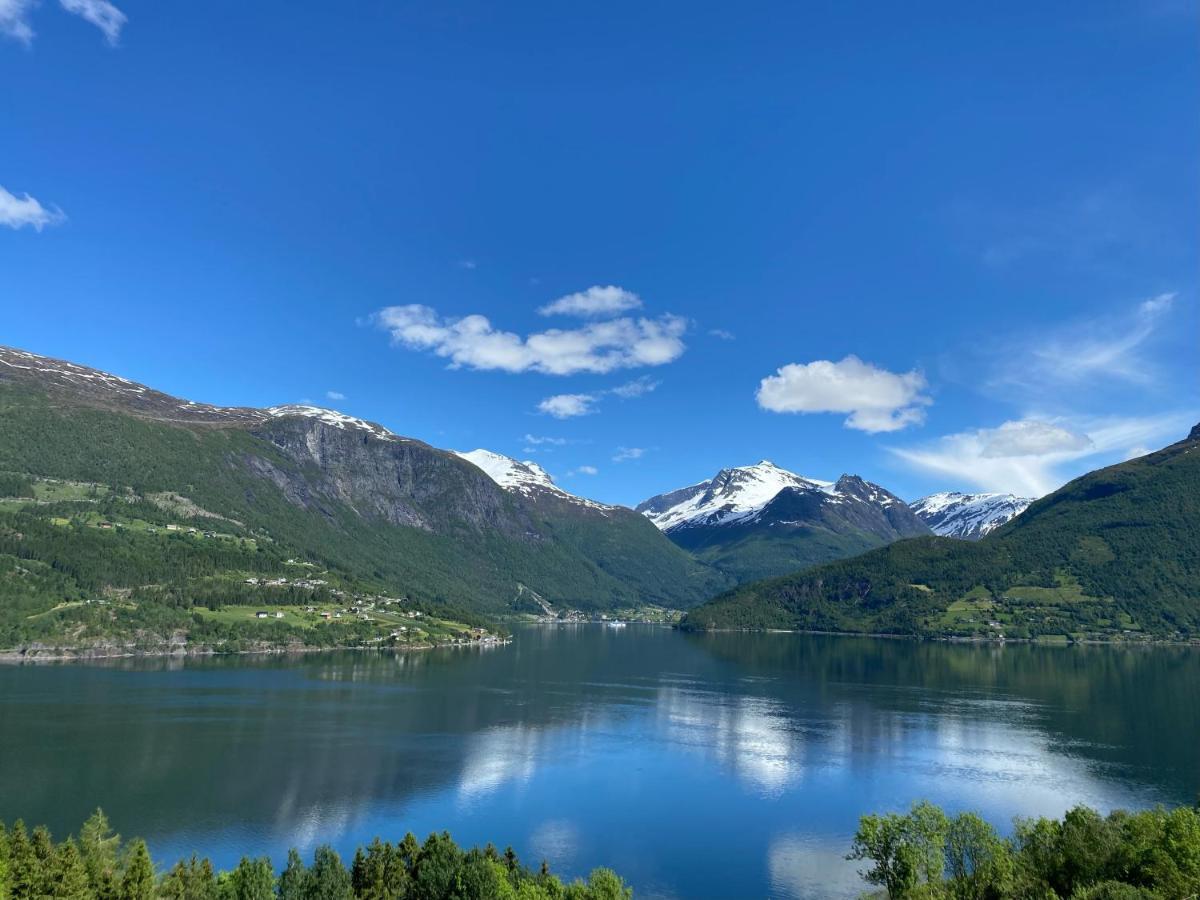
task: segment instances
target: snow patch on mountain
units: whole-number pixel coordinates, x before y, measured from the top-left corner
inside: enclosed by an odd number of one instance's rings
[[[939,492],[920,499],[909,504],[911,510],[929,526],[936,534],[965,539],[978,539],[1006,523],[1026,509],[1034,501],[1010,494],[1000,493],[983,493]]]
[[[343,430],[348,428],[367,431],[381,439],[388,440],[404,440],[383,426],[327,408],[301,404],[291,404],[267,408],[266,413],[275,418],[294,416],[300,416],[314,419]]]
[[[576,504],[600,510],[605,510],[613,508],[589,499],[576,496],[560,488],[543,468],[533,461],[521,461],[484,449],[478,449],[468,452],[452,451],[458,456],[474,464],[505,490],[526,496],[534,496],[540,492],[548,492]]]

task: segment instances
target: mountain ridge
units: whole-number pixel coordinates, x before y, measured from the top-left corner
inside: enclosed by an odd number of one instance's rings
[[[711,479],[651,497],[634,507],[679,545],[740,582],[786,573],[806,566],[848,556],[903,537],[931,533],[903,500],[880,486],[855,475],[843,475],[835,482],[801,476],[765,460],[751,466],[723,468]]]
[[[1200,628],[1200,425],[1182,440],[1153,453],[1085,474],[1030,505],[1028,509],[975,542],[935,536],[899,541],[854,557],[733,589],[688,612],[683,624],[689,628],[774,628],[983,639],[1196,639]]]

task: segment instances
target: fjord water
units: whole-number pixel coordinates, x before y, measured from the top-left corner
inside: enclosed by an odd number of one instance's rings
[[[65,835],[101,804],[120,832],[146,836],[157,859],[170,860],[197,851],[228,867],[242,854],[268,854],[280,866],[287,848],[330,842],[346,855],[358,843],[448,828],[461,843],[510,842],[522,858],[572,876],[604,864],[621,871],[641,897],[855,896],[863,886],[844,856],[860,812],[898,809],[925,797],[953,810],[974,808],[1000,824],[1017,815],[1055,814],[1080,801],[1102,808],[1192,802],[1200,785],[1200,653],[1182,648],[975,646],[783,634],[689,635],[647,625],[615,629],[591,626],[522,628],[508,647],[390,655],[360,653],[0,667],[0,819],[43,822]]]

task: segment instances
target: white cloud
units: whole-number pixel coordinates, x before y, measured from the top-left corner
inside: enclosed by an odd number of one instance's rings
[[[636,460],[642,458],[645,454],[647,449],[638,447],[619,447],[616,453],[612,458],[613,463],[619,463],[630,460]]]
[[[999,426],[947,435],[928,445],[912,448],[893,448],[892,452],[913,467],[948,478],[948,487],[958,488],[968,484],[984,490],[1008,492],[1031,497],[1041,496],[1061,486],[1067,479],[1068,463],[1100,455],[1124,456],[1128,448],[1161,445],[1182,438],[1195,416],[1195,412],[1139,417],[1117,417],[1052,420],[1033,417],[1006,422]]]
[[[731,341],[736,339],[736,335],[728,330],[717,328],[708,330],[708,334],[719,339],[727,341]]]
[[[596,406],[606,395],[614,395],[624,399],[632,399],[640,397],[655,390],[662,383],[646,376],[611,388],[588,393],[562,394],[550,396],[542,400],[538,406],[538,411],[561,419],[585,415],[597,412]],[[527,443],[537,443],[530,440],[531,436],[527,435]]]
[[[470,259],[463,259],[458,262],[459,267],[466,270],[473,270],[477,269],[477,261]]]
[[[66,216],[57,208],[47,209],[37,200],[28,194],[18,197],[0,186],[0,224],[16,229],[28,226],[39,232],[46,226],[57,224],[65,220]],[[0,27],[3,23],[4,7],[5,0],[0,0]]]
[[[838,362],[819,360],[806,364],[789,364],[780,368],[775,375],[763,378],[755,397],[760,407],[773,412],[788,413],[850,413],[845,422],[846,427],[873,433],[895,431],[924,420],[924,406],[932,402],[923,392],[927,385],[924,375],[915,370],[905,373],[893,373],[865,362],[852,355]]]
[[[338,391],[331,390],[327,391],[325,395],[327,399],[335,401],[342,401],[346,399],[346,395]]]
[[[126,15],[108,0],[59,0],[61,7],[68,12],[78,16],[100,29],[109,43],[115,45],[119,38],[121,30],[127,21]],[[30,15],[36,4],[35,0],[0,0],[0,34],[16,40],[28,46],[32,43],[35,33],[30,22]]]
[[[34,36],[34,32],[29,21],[29,15],[33,5],[33,0],[0,0],[0,33],[27,45],[31,43]]]
[[[119,39],[121,30],[127,20],[127,16],[107,0],[59,0],[63,9],[81,17],[101,30],[109,44],[115,45]]]
[[[561,419],[576,417],[590,414],[595,411],[593,407],[597,397],[589,394],[559,394],[545,398],[538,405],[539,412]]]
[[[1075,433],[1060,425],[1037,419],[1025,419],[1006,422],[989,432],[981,447],[982,456],[989,458],[1000,458],[1018,456],[1043,456],[1058,453],[1070,453],[1089,450],[1092,446],[1092,441],[1087,435]]]
[[[598,474],[599,470],[595,466],[587,465],[581,465],[568,472],[568,476],[581,475],[594,476]]]
[[[470,315],[460,319],[443,318],[431,307],[415,304],[383,308],[373,316],[373,322],[390,333],[393,342],[412,349],[429,351],[451,361],[452,367],[567,375],[582,372],[601,374],[624,368],[664,365],[675,360],[686,350],[682,338],[688,326],[685,318],[668,314],[655,319],[623,318],[589,324],[577,329],[553,329],[524,336],[495,329],[483,315]]]
[[[605,317],[641,307],[642,302],[638,295],[619,287],[610,285],[605,287],[593,286],[583,291],[563,296],[539,309],[539,313],[544,316],[555,315],[573,315],[587,317]]]
[[[1138,446],[1132,447],[1125,452],[1124,459],[1127,460],[1133,459],[1148,455],[1149,453],[1153,452],[1152,449],[1142,445]]]
[[[523,439],[527,445],[538,446],[542,445],[563,446],[567,444],[568,440],[564,438],[541,436],[537,436],[527,433]]]
[[[613,388],[607,392],[624,399],[633,399],[654,391],[662,382],[653,380],[648,376],[644,376]]]

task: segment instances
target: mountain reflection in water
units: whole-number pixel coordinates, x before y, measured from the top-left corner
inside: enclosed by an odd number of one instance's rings
[[[0,818],[44,822],[65,835],[101,804],[122,833],[145,835],[159,859],[200,851],[226,866],[245,852],[282,861],[287,847],[330,842],[344,852],[373,838],[449,829],[460,842],[510,844],[532,865],[544,859],[571,876],[605,864],[622,871],[642,897],[855,896],[862,886],[844,855],[859,814],[929,798],[951,809],[975,808],[1002,825],[1014,815],[1057,814],[1078,801],[1102,807],[1191,802],[1200,783],[1200,715],[1192,687],[1200,683],[1200,653],[1182,648],[974,646],[779,634],[686,635],[658,627],[521,628],[510,646],[390,656],[362,653],[0,668]]]

